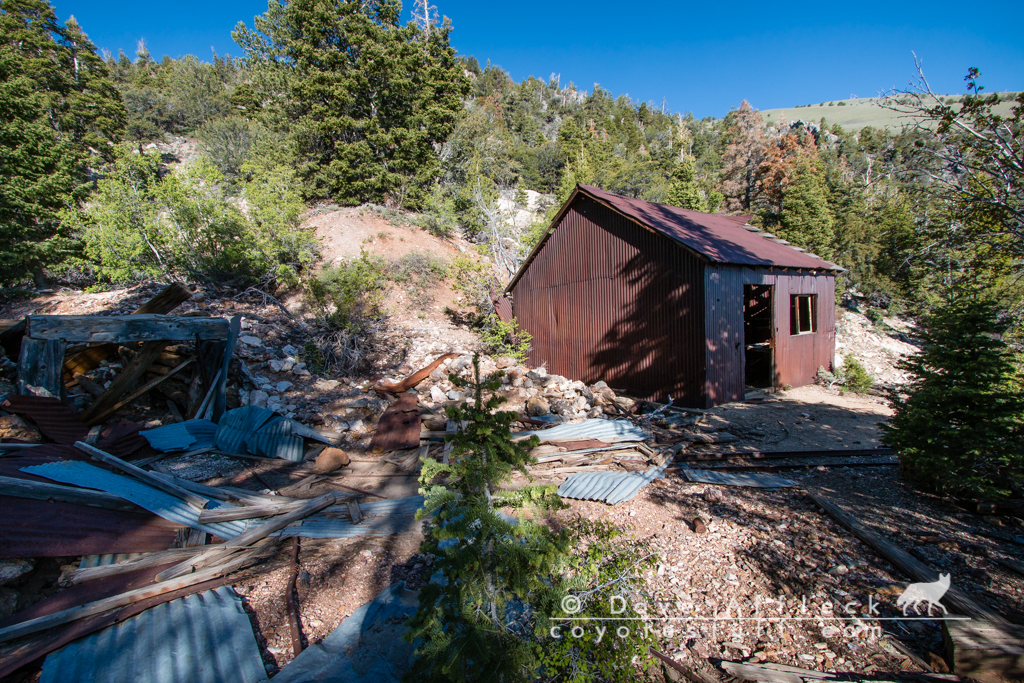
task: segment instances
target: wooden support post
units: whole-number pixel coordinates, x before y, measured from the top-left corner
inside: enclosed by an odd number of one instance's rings
[[[236,315],[230,320],[228,337],[223,349],[223,360],[219,375],[214,384],[215,393],[213,399],[212,421],[218,424],[226,408],[226,391],[231,359],[233,355],[236,341],[240,333],[241,315]]]
[[[22,339],[18,369],[18,394],[25,395],[50,396],[61,400],[65,397],[63,380],[61,374],[66,346],[66,342],[61,339],[45,340],[28,338]]]

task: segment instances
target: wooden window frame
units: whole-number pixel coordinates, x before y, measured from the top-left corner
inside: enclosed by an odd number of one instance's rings
[[[818,328],[817,316],[818,312],[818,294],[791,294],[790,317],[790,336],[797,336],[817,333]]]

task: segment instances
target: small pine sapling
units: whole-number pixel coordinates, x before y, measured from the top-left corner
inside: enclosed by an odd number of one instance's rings
[[[434,555],[435,579],[420,589],[419,610],[408,622],[408,640],[420,639],[415,662],[406,680],[425,681],[535,681],[540,664],[542,625],[557,603],[558,577],[568,554],[567,537],[531,520],[506,516],[502,509],[548,511],[564,506],[552,486],[527,486],[513,492],[498,488],[515,470],[527,474],[526,465],[532,462],[529,450],[539,443],[536,437],[513,443],[509,426],[518,419],[517,413],[496,410],[506,400],[492,393],[485,401],[484,393],[499,389],[502,372],[480,380],[479,357],[473,357],[474,380],[449,375],[454,386],[472,389],[473,402],[447,408],[448,418],[463,426],[448,439],[452,446],[448,464],[424,459],[420,479],[425,502],[417,517],[430,520],[422,551]]]

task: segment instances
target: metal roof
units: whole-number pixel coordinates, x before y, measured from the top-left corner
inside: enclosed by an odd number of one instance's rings
[[[293,434],[293,425],[299,424],[282,417],[274,417],[246,439],[245,444],[248,451],[253,455],[279,458],[295,462],[301,462],[304,454],[302,437]]]
[[[48,656],[43,664],[40,683],[59,683],[65,681],[116,683],[176,683],[183,680],[192,683],[254,683],[267,677],[250,621],[237,594],[228,585],[216,589],[158,605],[122,622],[70,644]]]
[[[12,413],[25,416],[31,419],[43,434],[60,444],[71,445],[86,438],[90,429],[83,424],[77,414],[57,398],[28,395],[9,395],[4,408]]]
[[[618,213],[653,231],[663,234],[711,262],[738,265],[792,268],[816,270],[843,271],[841,267],[817,257],[748,225],[749,216],[737,216],[704,213],[627,197],[587,185],[577,185],[573,193],[553,220],[547,231],[504,290],[511,291],[523,273],[530,265],[568,209],[581,196],[589,197]]]
[[[628,420],[609,420],[597,418],[592,418],[579,423],[571,424],[565,424],[546,429],[525,431],[512,434],[513,438],[526,437],[536,434],[542,441],[559,440],[564,441],[586,439],[594,439],[608,443],[615,443],[625,441],[644,441],[652,437]]]
[[[140,433],[154,449],[164,452],[191,450],[215,446],[215,435],[218,430],[218,425],[210,420],[195,419],[188,421],[166,425]]]
[[[405,589],[404,581],[383,590],[373,601],[358,608],[320,643],[312,644],[281,670],[273,679],[277,683],[307,683],[311,681],[338,683],[397,683],[412,663],[415,644],[407,642],[403,637],[407,630],[405,622],[418,609],[417,592]]]
[[[419,529],[420,522],[414,519],[416,511],[422,507],[424,499],[421,495],[406,498],[387,500],[370,503],[360,503],[359,507],[364,519],[357,524],[352,524],[349,518],[347,505],[337,505],[326,508],[322,511],[286,528],[280,532],[281,537],[297,535],[306,538],[349,538],[362,535],[391,535]]]
[[[64,483],[105,491],[130,501],[151,512],[170,521],[211,533],[221,538],[230,539],[245,531],[247,523],[240,521],[213,523],[198,523],[199,511],[180,499],[133,478],[108,471],[80,461],[63,461],[23,468],[22,471]],[[230,507],[220,501],[208,499],[207,509]]]
[[[247,453],[244,447],[245,440],[274,416],[274,412],[266,408],[254,406],[246,406],[228,411],[221,417],[215,439],[217,448],[227,453]]]
[[[589,473],[585,472],[575,474],[567,479],[557,490],[558,495],[562,497],[585,500],[600,500],[612,505],[632,499],[648,483],[662,477],[668,462],[658,467],[652,467],[644,472],[617,472],[605,471]]]

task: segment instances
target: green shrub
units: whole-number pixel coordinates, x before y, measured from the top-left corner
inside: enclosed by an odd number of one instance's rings
[[[384,296],[388,283],[386,261],[381,257],[362,252],[360,258],[322,269],[308,284],[308,298],[312,307],[329,327],[358,332],[369,322],[381,319],[385,313],[383,306]]]
[[[899,366],[913,375],[909,384],[891,393],[890,400],[895,412],[888,425],[882,425],[884,442],[898,451],[904,475],[935,492],[975,496],[1005,496],[1024,479],[1024,394],[1019,357],[1004,339],[1012,323],[995,304],[963,296],[945,304],[924,319],[920,328],[922,353],[904,359]]]
[[[495,356],[505,356],[513,358],[521,365],[526,362],[527,356],[531,346],[532,335],[521,328],[515,318],[508,322],[501,321],[496,314],[491,314],[485,319],[481,334],[481,339],[490,355]]]
[[[409,297],[411,306],[423,310],[432,303],[439,284],[447,277],[449,270],[448,263],[444,258],[429,254],[411,252],[389,263],[390,274],[389,278],[398,285],[404,288]]]
[[[233,282],[266,286],[297,283],[299,274],[310,266],[316,254],[316,240],[308,230],[298,228],[302,204],[290,169],[271,169],[254,177],[243,189],[247,207],[245,212],[228,198],[223,175],[209,162],[204,159],[171,173],[162,172],[159,154],[137,154],[128,146],[120,146],[113,167],[98,184],[97,191],[86,209],[66,212],[63,221],[84,243],[85,262],[68,265],[90,267],[102,281],[128,282],[150,277],[184,277],[198,281]]]
[[[476,311],[479,320],[483,320],[493,309],[490,297],[490,291],[497,290],[500,286],[488,262],[482,259],[474,259],[460,255],[455,258],[451,266],[452,287],[464,297],[465,305],[473,307]]]
[[[856,393],[865,393],[873,386],[874,380],[861,363],[851,354],[844,355],[844,363],[840,371],[840,382],[848,389]]]

